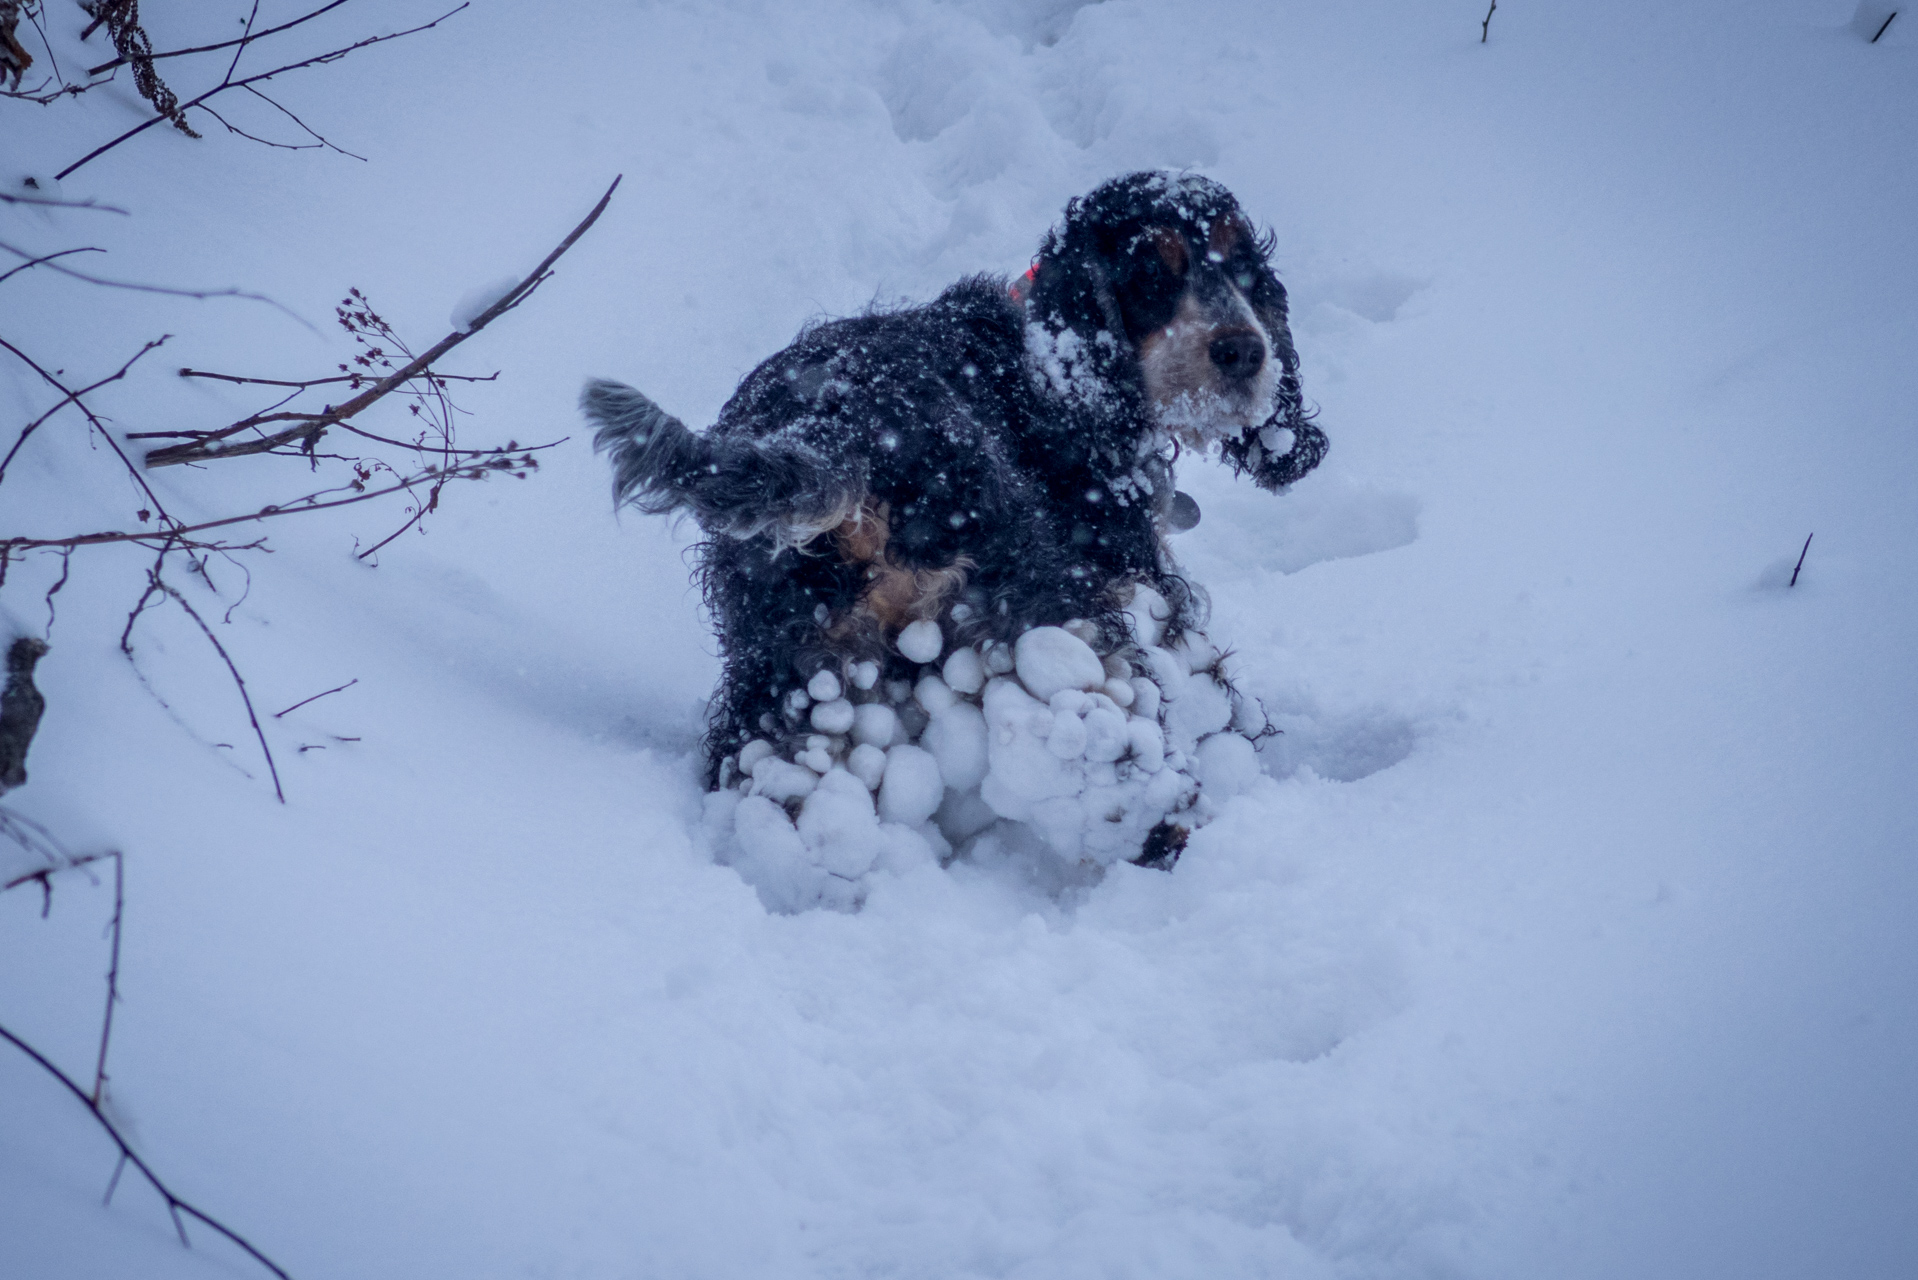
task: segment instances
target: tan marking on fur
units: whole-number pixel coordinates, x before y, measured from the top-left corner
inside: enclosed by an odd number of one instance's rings
[[[1148,232],[1166,266],[1176,274],[1183,275],[1188,267],[1187,247],[1183,238],[1178,232],[1167,228],[1153,228]]]
[[[1213,225],[1208,241],[1208,251],[1221,259],[1229,257],[1236,248],[1240,239],[1249,235],[1249,229],[1239,217],[1232,217],[1219,221]]]
[[[916,620],[936,617],[948,599],[962,589],[975,562],[963,556],[946,568],[914,570],[894,563],[887,552],[890,528],[888,503],[864,504],[834,531],[834,540],[846,563],[866,565],[867,585],[855,610],[875,619],[890,632]]]

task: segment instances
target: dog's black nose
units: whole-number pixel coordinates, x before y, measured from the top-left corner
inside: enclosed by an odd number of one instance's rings
[[[1262,367],[1265,357],[1265,345],[1262,337],[1254,331],[1240,330],[1214,339],[1209,346],[1210,359],[1224,377],[1231,380],[1245,380],[1255,376]]]

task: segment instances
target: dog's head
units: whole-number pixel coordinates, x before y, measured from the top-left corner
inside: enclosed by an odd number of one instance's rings
[[[1323,456],[1324,437],[1306,421],[1298,379],[1298,359],[1288,330],[1286,293],[1270,264],[1274,238],[1257,233],[1229,191],[1215,181],[1189,174],[1144,171],[1110,181],[1069,204],[1063,221],[1049,233],[1025,289],[1035,361],[1067,394],[1095,395],[1099,387],[1128,388],[1137,394],[1154,426],[1195,449],[1219,443],[1227,461],[1273,488],[1299,478]]]

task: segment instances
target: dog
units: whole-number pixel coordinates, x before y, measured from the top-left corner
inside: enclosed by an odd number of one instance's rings
[[[1143,171],[1109,181],[1069,204],[1022,279],[980,275],[957,282],[931,303],[815,323],[745,378],[709,430],[697,434],[632,387],[603,379],[587,384],[581,403],[613,468],[615,502],[650,514],[691,513],[706,534],[697,569],[725,663],[704,743],[708,787],[728,785],[741,747],[756,739],[796,753],[810,732],[805,691],[819,673],[876,672],[894,687],[917,669],[898,647],[903,628],[930,621],[953,646],[1011,644],[1032,627],[1070,626],[1109,661],[1134,643],[1124,606],[1143,588],[1162,598],[1166,644],[1203,622],[1205,596],[1180,575],[1167,536],[1197,522],[1196,504],[1174,487],[1174,461],[1184,452],[1212,454],[1268,490],[1282,491],[1320,463],[1328,442],[1304,406],[1284,289],[1271,264],[1275,236],[1257,232],[1226,187],[1197,175]]]

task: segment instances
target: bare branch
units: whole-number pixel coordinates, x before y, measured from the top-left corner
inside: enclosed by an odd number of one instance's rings
[[[117,850],[109,854],[114,863],[114,911],[110,926],[111,930],[110,963],[107,978],[107,994],[91,1101],[97,1106],[104,1101],[108,1075],[106,1069],[114,1012],[119,999],[117,985],[120,961],[122,923],[124,904],[124,859]]]
[[[0,192],[0,203],[56,208],[88,209],[130,216],[129,211],[116,206],[106,205],[90,198],[82,201],[75,201],[28,196]]]
[[[79,280],[100,286],[203,300],[218,297],[232,297],[261,302],[271,306],[311,329],[310,323],[269,297],[232,288],[213,290],[193,290],[101,278],[48,262],[50,269]],[[7,242],[0,242],[0,250],[24,259],[34,259],[34,255]]]
[[[134,1150],[97,1103],[77,1084],[41,1053],[4,1026],[0,1026],[0,1037],[13,1045],[63,1085],[88,1111],[116,1145],[124,1162],[131,1163],[163,1198],[178,1229],[181,1213],[187,1214],[232,1242],[281,1280],[291,1280],[290,1276],[249,1241],[218,1220],[178,1196],[163,1182]],[[185,1236],[183,1227],[180,1232],[184,1244]]]
[[[184,536],[211,529],[295,514],[353,505],[410,489],[443,474],[438,468],[430,468],[385,488],[358,493],[351,497],[327,502],[314,501],[315,494],[286,505],[270,505],[257,512],[187,525],[176,525],[165,531],[106,532],[62,538],[39,539],[19,538],[0,540],[0,554],[46,547],[80,546],[130,542],[148,546],[164,541],[174,543],[178,548],[227,551],[245,548],[187,541]],[[453,478],[479,479],[505,468],[496,463],[460,467]]]
[[[398,32],[369,37],[329,52],[236,80],[229,75],[220,84],[180,106],[181,114],[228,90],[260,83],[285,73],[336,61],[358,50],[430,29],[468,7],[471,0],[466,0],[455,8],[424,24]],[[56,179],[63,180],[75,171],[168,117],[157,115],[96,148],[55,175]]]
[[[177,603],[198,626],[225,664],[239,692],[270,772],[278,799],[284,805],[285,799],[275,762],[251,700],[244,679],[233,660],[210,627],[183,594],[162,579],[157,562],[155,567],[149,570],[150,590],[156,589],[163,592]],[[163,549],[161,559],[166,554]]]
[[[20,273],[62,257],[85,252],[106,252],[99,247],[85,246],[62,250],[26,261],[20,265],[0,274],[0,283]]]
[[[602,215],[624,175],[617,176],[591,211],[529,275],[466,327],[449,333],[429,350],[342,405],[318,415],[298,415],[302,424],[262,439],[219,448],[212,443],[259,423],[251,419],[205,437],[202,441],[154,451],[146,456],[145,465],[150,468],[188,462],[208,461],[222,457],[263,452],[295,440],[317,437],[326,427],[351,418],[407,382],[427,372],[438,359],[524,300],[546,279],[552,266]]]
[[[10,342],[0,337],[0,345],[36,372],[43,380],[62,393],[64,398],[56,408],[72,403],[78,408],[120,459],[162,519],[170,524],[175,523],[146,481],[105,426],[81,398],[85,393],[122,377],[139,358],[167,341],[171,335],[164,335],[159,339],[150,341],[114,374],[84,391],[78,392],[71,390]],[[28,436],[50,415],[51,411],[25,429],[4,460],[0,460],[0,480],[4,480],[4,471]],[[9,543],[0,542],[1,549]]]
[[[82,6],[95,18],[87,33],[104,24],[121,59],[132,66],[136,88],[140,95],[151,103],[161,119],[169,121],[180,131],[193,138],[199,137],[187,121],[175,94],[161,78],[153,64],[151,40],[139,21],[138,0],[91,0]]]
[[[322,698],[349,688],[358,683],[357,676],[344,684],[302,700],[273,715],[277,719],[283,717],[291,712]]]
[[[316,386],[344,382],[355,383],[355,390],[359,385],[373,382],[372,378],[363,374],[349,374],[299,381],[244,377],[183,368],[178,371],[181,377],[201,378],[241,384],[265,385],[306,389]],[[500,376],[498,372],[483,376],[448,374],[432,370],[427,376],[436,380],[470,382],[493,382]]]
[[[356,558],[364,560],[373,555],[421,521],[425,516],[438,508],[439,496],[446,483],[443,479],[435,484],[426,502],[422,503],[401,527],[372,547],[359,553]]]
[[[366,163],[367,157],[354,153],[336,145],[306,124],[299,116],[277,101],[249,85],[245,86],[248,93],[258,98],[284,115],[314,140],[313,144]],[[283,146],[288,144],[277,144]]]
[[[349,2],[349,0],[333,0],[320,8],[279,26],[251,33],[238,39],[209,45],[151,54],[152,61],[215,51],[255,42],[304,23]],[[125,64],[126,58],[117,58],[87,70],[88,76],[97,76]]]

